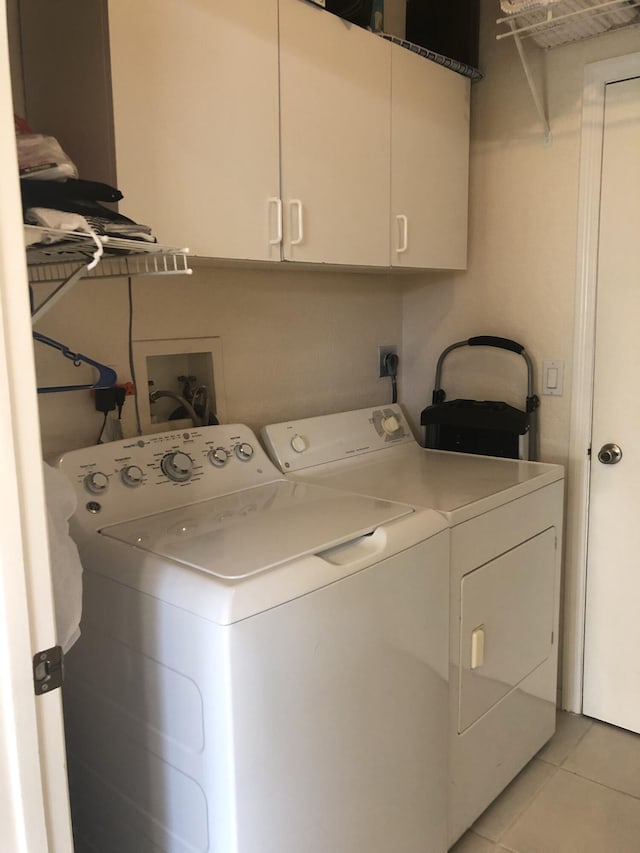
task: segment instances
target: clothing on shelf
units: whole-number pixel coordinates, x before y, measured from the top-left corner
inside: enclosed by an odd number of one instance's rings
[[[86,219],[79,215],[46,208],[30,208],[27,212],[29,220],[28,224],[40,225],[44,228],[58,231],[90,233],[91,229]],[[31,233],[25,229],[25,246],[40,244],[49,244],[58,243],[65,240],[64,234],[52,233],[48,231],[42,231]]]
[[[50,181],[36,181],[21,179],[21,187],[24,221],[29,224],[58,228],[67,228],[64,222],[64,214],[78,215],[96,234],[150,242],[157,242],[149,226],[141,224],[105,206],[100,202],[115,202],[123,198],[122,193],[116,188],[97,182],[82,180]]]
[[[21,179],[21,192],[24,204],[30,206],[58,207],[60,202],[65,199],[70,200],[104,202],[117,202],[123,199],[121,190],[101,182],[70,178],[66,180],[42,180],[35,182],[29,179]]]

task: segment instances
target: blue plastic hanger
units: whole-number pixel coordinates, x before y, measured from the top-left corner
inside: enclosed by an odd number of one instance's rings
[[[117,374],[113,369],[80,353],[74,352],[65,345],[38,332],[33,332],[34,339],[61,352],[64,356],[72,361],[75,366],[85,363],[95,367],[99,373],[98,381],[93,384],[85,384],[47,387],[38,387],[38,393],[49,393],[69,391],[98,389],[111,387],[117,383]]]

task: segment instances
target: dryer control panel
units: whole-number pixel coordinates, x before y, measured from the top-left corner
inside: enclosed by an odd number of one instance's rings
[[[68,452],[60,457],[56,464],[74,486],[78,500],[77,523],[89,529],[98,529],[102,526],[203,500],[281,479],[281,475],[266,455],[253,432],[244,425],[218,425],[131,438]]]
[[[403,443],[416,443],[400,407],[395,404],[269,425],[261,430],[261,437],[269,454],[281,471],[288,473],[385,449]]]

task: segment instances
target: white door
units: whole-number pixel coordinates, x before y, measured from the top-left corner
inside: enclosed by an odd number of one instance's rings
[[[640,156],[640,77],[607,85],[605,101],[605,122],[601,194],[593,416],[592,425],[583,709],[585,714],[640,733],[640,672],[637,655],[640,644],[640,432],[637,425],[640,414]],[[617,451],[610,444],[619,446],[623,456],[617,461]]]
[[[5,1],[0,2],[0,83],[0,290],[0,394],[3,404],[0,410],[0,444],[3,454],[3,474],[0,504],[0,670],[3,679],[0,691],[0,850],[7,853],[70,853],[73,849],[70,827],[60,689],[36,698],[31,673],[32,653],[56,645],[46,533],[37,403],[24,256],[8,58]]]

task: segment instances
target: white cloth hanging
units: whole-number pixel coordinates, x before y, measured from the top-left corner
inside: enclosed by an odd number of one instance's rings
[[[82,567],[76,545],[69,535],[68,519],[73,515],[77,504],[75,493],[71,485],[60,471],[43,462],[50,556],[57,637],[57,641],[65,654],[80,636],[80,622],[82,610]]]

